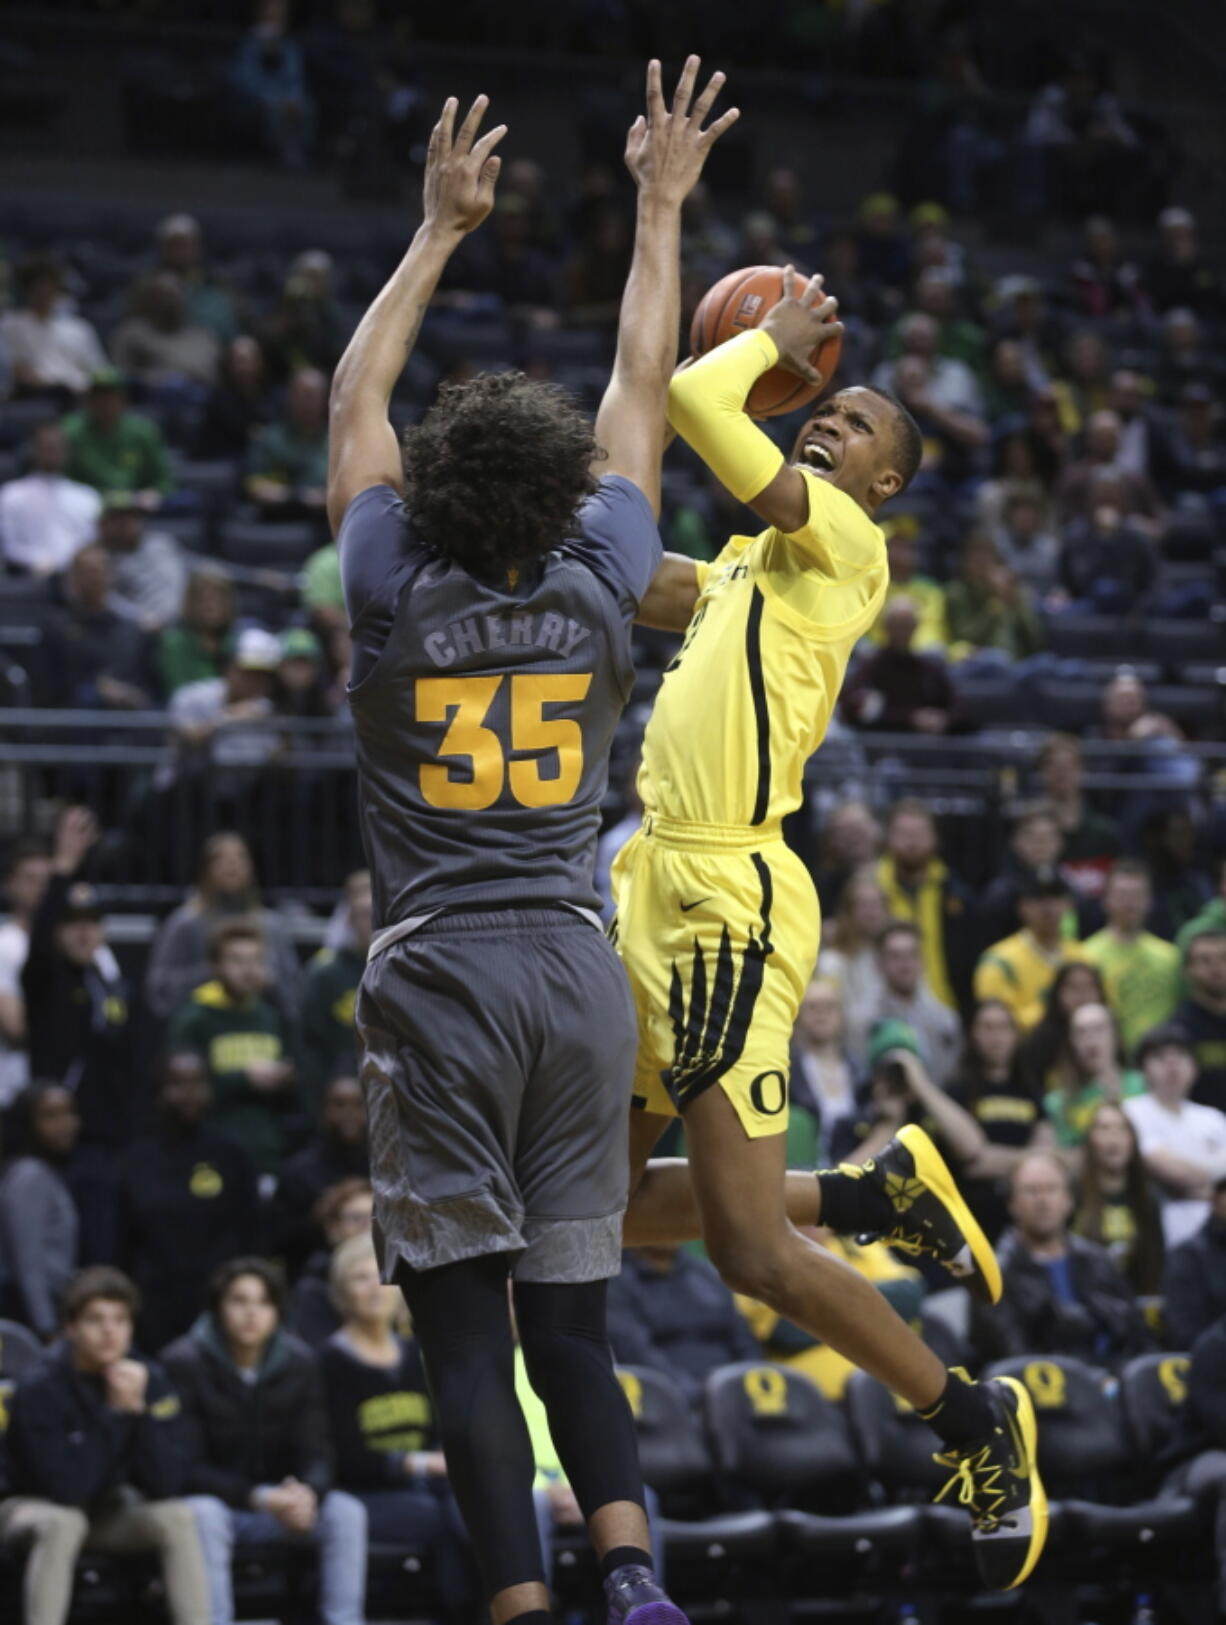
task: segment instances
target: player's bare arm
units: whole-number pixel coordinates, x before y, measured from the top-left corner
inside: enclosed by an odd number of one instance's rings
[[[647,592],[641,602],[636,623],[656,630],[684,632],[690,621],[701,590],[699,565],[692,557],[666,552]]]
[[[492,151],[507,132],[502,124],[477,138],[489,99],[479,95],[456,132],[457,99],[448,98],[430,138],[423,190],[423,220],[404,259],[364,316],[338,364],[331,388],[327,511],[334,535],[351,501],[361,490],[383,483],[403,492],[403,467],[399,444],[388,414],[390,397],[411,353],[427,309],[448,260],[465,236],[477,228],[491,212],[501,160]]]
[[[739,116],[732,108],[704,129],[704,123],[725,80],[722,73],[714,74],[695,101],[693,97],[701,60],[691,55],[683,68],[670,110],[662,93],[660,62],[653,60],[648,66],[646,115],[639,115],[629,133],[625,158],[638,190],[634,254],[623,298],[614,371],[596,420],[596,439],[604,454],[593,472],[623,475],[640,487],[658,515],[660,504],[660,469],[665,440],[667,390],[675,362],[680,314],[680,214],[683,201],[697,181],[713,144]]]

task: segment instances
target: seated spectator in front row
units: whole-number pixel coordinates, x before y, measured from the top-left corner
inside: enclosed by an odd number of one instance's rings
[[[418,1344],[398,1331],[406,1317],[400,1290],[383,1285],[373,1245],[368,1236],[353,1236],[333,1253],[328,1280],[342,1323],[320,1350],[319,1361],[335,1459],[335,1483],[365,1506],[370,1541],[427,1548],[441,1599],[449,1619],[463,1619],[475,1600],[475,1574],[464,1527],[448,1485],[446,1464],[437,1437]]]
[[[171,1018],[167,1038],[169,1048],[197,1053],[205,1061],[213,1093],[212,1126],[242,1147],[262,1175],[277,1171],[290,1142],[290,1119],[297,1109],[295,1040],[282,1012],[264,997],[269,977],[263,938],[258,924],[237,918],[217,930],[209,946],[214,979],[200,986]]]
[[[1069,1232],[1074,1203],[1067,1172],[1056,1155],[1032,1151],[1016,1169],[1011,1182],[1010,1209],[1013,1226],[997,1247],[1003,1278],[1003,1297],[993,1309],[973,1310],[975,1344],[980,1358],[986,1361],[1017,1356],[1069,1355],[1110,1368],[1154,1346],[1131,1287],[1103,1247]]]
[[[1201,1228],[1190,1239],[1168,1252],[1163,1282],[1164,1320],[1168,1344],[1185,1352],[1220,1316],[1226,1316],[1226,1176],[1216,1181],[1209,1205],[1209,1214]]]
[[[235,1546],[311,1541],[319,1547],[321,1617],[325,1625],[363,1625],[368,1526],[364,1507],[349,1494],[333,1489],[326,1412],[318,1367],[311,1352],[281,1327],[284,1291],[280,1276],[265,1259],[235,1259],[218,1271],[210,1285],[208,1309],[188,1333],[164,1351],[165,1366],[181,1398],[188,1447],[187,1484],[206,1562],[214,1625],[233,1625],[234,1609],[231,1568]]]
[[[866,1012],[866,1024],[848,1028],[848,1043],[853,1059],[863,1065],[875,1027],[885,1021],[905,1022],[917,1036],[919,1054],[929,1072],[939,1085],[947,1083],[956,1068],[962,1049],[961,1025],[956,1012],[936,998],[924,980],[921,932],[918,926],[908,921],[892,921],[880,933],[877,943],[877,957],[883,989],[875,1005]]]
[[[285,1317],[288,1328],[312,1348],[320,1348],[341,1325],[341,1317],[329,1285],[332,1255],[345,1242],[354,1236],[371,1236],[373,1215],[373,1193],[367,1177],[350,1177],[326,1189],[315,1204],[313,1215],[316,1227],[322,1234],[324,1245],[310,1257],[292,1292]]]
[[[1188,994],[1175,1011],[1172,1019],[1185,1030],[1191,1042],[1197,1063],[1198,1074],[1193,1096],[1198,1103],[1226,1110],[1226,927],[1203,929],[1187,941],[1183,958],[1183,970]]]
[[[20,1153],[9,1162],[0,1181],[0,1314],[29,1326],[47,1343],[53,1340],[61,1326],[60,1305],[63,1293],[77,1271],[79,1260],[79,1217],[66,1175],[80,1134],[80,1120],[71,1090],[60,1084],[34,1084],[21,1099],[20,1112],[25,1121]]]
[[[1226,1115],[1214,1107],[1199,1105],[1189,1099],[1197,1078],[1196,1062],[1187,1033],[1174,1022],[1154,1028],[1141,1039],[1136,1058],[1143,1069],[1147,1092],[1127,1101],[1124,1108],[1135,1129],[1148,1172],[1163,1194],[1162,1217],[1167,1246],[1174,1247],[1193,1236],[1208,1218],[1211,1195],[1219,1179],[1226,1178]]]
[[[179,1401],[162,1368],[132,1353],[133,1318],[139,1299],[130,1281],[116,1269],[100,1267],[83,1271],[69,1286],[63,1305],[64,1340],[35,1371],[21,1381],[12,1400],[6,1439],[9,1498],[0,1502],[0,1541],[30,1547],[24,1578],[25,1625],[65,1625],[70,1609],[76,1560],[82,1549],[124,1554],[149,1550],[158,1554],[173,1625],[216,1625],[217,1616],[210,1614],[208,1582],[191,1506],[181,1498],[187,1485],[190,1442]]]
[[[0,486],[0,554],[9,570],[42,578],[63,570],[78,550],[92,540],[102,501],[95,488],[66,477],[67,445],[60,424],[48,421],[32,429],[29,444],[29,472]]]
[[[270,1252],[284,1258],[291,1281],[311,1255],[325,1246],[326,1240],[315,1218],[316,1205],[328,1189],[351,1179],[365,1180],[369,1170],[365,1097],[360,1083],[355,1076],[341,1075],[330,1080],[324,1091],[317,1132],[310,1142],[283,1162],[268,1214]]]
[[[1043,1017],[1045,996],[1059,968],[1070,961],[1086,958],[1081,945],[1064,937],[1064,922],[1071,903],[1070,888],[1055,868],[1034,871],[1019,889],[1018,907],[1023,929],[985,949],[973,974],[976,1000],[998,999],[1010,1009],[1023,1032],[1029,1032]]]
[[[866,730],[944,734],[956,726],[959,719],[957,694],[942,661],[914,652],[913,645],[919,622],[915,606],[909,598],[899,596],[886,607],[882,619],[886,645],[860,662],[845,690],[842,703],[845,715],[855,725]]]
[[[198,1312],[213,1272],[227,1259],[252,1252],[260,1242],[256,1169],[243,1149],[206,1122],[213,1099],[204,1060],[197,1052],[170,1052],[163,1061],[157,1086],[157,1125],[151,1133],[135,1141],[124,1154],[119,1173],[119,1256],[143,1296],[138,1328],[141,1346],[158,1349],[187,1330]]]

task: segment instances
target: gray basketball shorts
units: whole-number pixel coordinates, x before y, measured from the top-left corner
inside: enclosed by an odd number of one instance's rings
[[[541,1282],[583,1282],[617,1275],[628,1183],[628,1115],[637,1038],[636,1019],[626,976],[608,940],[585,919],[564,909],[507,909],[494,912],[439,915],[368,962],[355,1012],[362,1046],[376,1230],[384,1279],[391,1282],[398,1259],[417,1271],[504,1251],[517,1278]]]

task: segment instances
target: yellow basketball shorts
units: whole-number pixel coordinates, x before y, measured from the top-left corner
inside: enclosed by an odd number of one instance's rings
[[[633,1103],[638,1109],[675,1117],[712,1085],[718,1085],[732,1103],[748,1137],[755,1138],[787,1131],[790,1042],[800,1002],[814,969],[820,940],[820,908],[809,872],[785,844],[777,827],[768,831],[671,822],[650,814],[615,860],[612,877],[616,914],[609,932],[628,973],[640,1027]]]

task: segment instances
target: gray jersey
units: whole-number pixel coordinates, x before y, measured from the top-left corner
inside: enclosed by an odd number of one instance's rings
[[[650,505],[633,483],[613,476],[582,506],[578,536],[523,571],[514,586],[483,583],[416,540],[404,505],[388,486],[370,487],[351,503],[337,537],[355,647],[354,681],[350,695],[356,733],[362,830],[373,878],[376,930],[442,905],[559,902],[598,908],[592,873],[610,746],[633,680],[629,634],[633,617],[660,559],[660,539]]]

